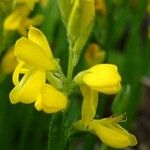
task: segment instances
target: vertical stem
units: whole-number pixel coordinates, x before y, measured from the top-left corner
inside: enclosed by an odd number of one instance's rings
[[[67,78],[68,82],[71,82],[72,78],[73,70],[73,50],[71,44],[69,47],[69,54],[68,67]]]
[[[55,114],[54,114],[51,119],[50,123],[49,132],[48,146],[48,150],[67,150],[68,144],[67,146],[68,142],[68,137],[67,139],[68,132],[67,128],[68,128],[67,124],[67,120],[66,117],[65,112],[61,113],[63,112],[59,112]]]
[[[67,77],[65,85],[65,91],[67,95],[69,95],[71,91],[72,83],[72,78],[74,66],[73,61],[74,55],[73,51],[73,47],[72,44],[70,44],[69,49],[69,53],[68,68]]]

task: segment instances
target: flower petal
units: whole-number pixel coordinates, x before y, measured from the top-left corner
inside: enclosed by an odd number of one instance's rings
[[[99,87],[101,88],[93,87],[94,91],[95,90],[109,95],[110,93],[110,95],[115,94],[119,92],[121,88],[121,84],[120,83],[117,85],[106,87]]]
[[[35,106],[37,110],[39,110],[43,109],[44,112],[49,113],[54,113],[66,108],[67,104],[67,99],[65,95],[59,91],[55,89],[55,88],[48,84],[45,84],[43,88],[42,87],[41,97],[35,102]]]
[[[28,64],[34,67],[39,68],[46,70],[53,70],[55,67],[53,62],[52,62],[38,45],[28,39],[24,37],[23,37],[18,40],[17,41],[15,45],[15,48],[16,56],[23,61]]]
[[[47,40],[43,33],[38,29],[34,27],[31,26],[29,29],[28,36],[29,39],[34,42],[39,46],[41,47],[41,48],[47,56],[48,57],[51,59],[53,59],[53,56]]]
[[[117,123],[115,124],[111,124],[111,121],[109,124],[105,119],[103,122],[103,118],[102,120],[94,120],[90,122],[89,126],[89,130],[93,133],[94,133],[100,138],[103,143],[111,147],[118,148],[125,148],[129,146],[135,146],[137,143],[136,137],[133,135],[129,133],[123,128],[118,124]]]
[[[103,92],[105,93],[106,90],[106,93],[113,93],[116,91],[117,93],[120,89],[120,84],[121,78],[117,70],[117,67],[115,65],[107,64],[99,64],[97,65],[96,65],[87,70],[87,74],[85,74],[83,78],[83,82],[90,87],[93,88],[98,91]]]
[[[16,103],[20,101],[21,102],[27,104],[34,102],[37,98],[37,97],[39,94],[41,90],[41,89],[45,83],[45,80],[46,76],[45,72],[38,70],[33,70],[35,71],[31,71],[27,73],[26,73],[22,79],[19,84],[16,85],[12,91],[11,91],[9,96],[10,96],[11,103],[15,104]]]
[[[98,101],[98,92],[93,90],[86,86],[81,86],[81,90],[83,95],[82,112],[82,119],[85,126],[89,125],[87,124],[95,117]]]

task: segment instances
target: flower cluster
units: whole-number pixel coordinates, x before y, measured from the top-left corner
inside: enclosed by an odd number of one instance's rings
[[[123,128],[118,123],[124,120],[124,115],[119,116],[100,119],[95,119],[98,102],[98,97],[100,92],[101,93],[109,95],[116,94],[120,91],[121,87],[121,77],[116,66],[112,64],[98,64],[88,69],[77,74],[72,81],[73,70],[77,63],[81,53],[81,51],[91,31],[95,14],[94,0],[59,0],[60,8],[61,13],[64,24],[67,30],[67,34],[69,45],[69,56],[67,76],[66,76],[61,72],[61,68],[58,63],[56,59],[54,58],[46,38],[41,31],[34,27],[30,26],[28,34],[28,37],[23,37],[18,40],[15,45],[15,54],[18,60],[18,64],[13,74],[13,82],[15,86],[13,90],[10,93],[10,101],[14,104],[20,102],[27,104],[34,102],[36,110],[42,110],[47,113],[54,113],[63,110],[67,107],[67,97],[73,90],[76,84],[80,87],[83,98],[82,108],[81,113],[81,119],[73,124],[74,128],[78,130],[87,131],[97,135],[101,140],[104,143],[109,146],[116,148],[123,148],[136,145],[137,141],[135,136],[129,133]],[[12,15],[5,23],[5,27],[11,22],[10,20],[17,20],[12,23],[16,24],[14,25],[17,30],[19,25],[27,21],[23,21],[28,15],[28,11],[23,11],[25,17],[18,20],[14,19],[18,17],[17,15]],[[35,0],[32,2],[36,2]],[[23,1],[27,2],[26,0]],[[29,23],[25,24],[28,25]]]
[[[67,103],[67,99],[65,95],[54,87],[46,82],[46,78],[47,72],[56,72],[57,70],[57,63],[55,59],[54,59],[50,48],[46,39],[46,38],[41,31],[33,27],[30,27],[29,30],[28,34],[28,38],[24,37],[23,37],[18,40],[17,41],[15,45],[15,52],[18,62],[18,64],[13,74],[13,82],[15,86],[13,90],[10,93],[10,101],[14,104],[20,102],[27,104],[35,102],[35,106],[37,110],[42,110],[47,113],[51,113],[59,111],[66,108]],[[20,74],[22,74],[22,78],[19,77]]]

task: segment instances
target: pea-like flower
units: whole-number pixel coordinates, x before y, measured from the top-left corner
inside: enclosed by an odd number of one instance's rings
[[[85,84],[90,87],[94,90],[107,94],[115,94],[119,92],[121,87],[120,82],[121,82],[121,78],[117,70],[117,66],[110,64],[100,64],[96,65],[87,70],[87,73],[84,74],[82,79],[84,84]]]
[[[129,133],[128,131],[121,127],[118,123],[119,120],[115,119],[117,118],[113,118],[109,117],[111,118],[106,118],[99,120],[95,120],[95,119],[90,122],[88,127],[90,132],[91,132],[97,135],[103,143],[111,147],[118,148],[125,148],[129,146],[135,146],[137,144],[137,140],[135,136],[134,135]]]
[[[85,126],[87,126],[90,121],[93,120],[94,116],[95,116],[98,102],[98,92],[104,93],[107,94],[114,94],[118,93],[121,87],[120,80],[121,82],[121,78],[117,70],[117,68],[115,65],[109,64],[99,64],[92,67],[87,70],[80,73],[75,77],[74,81],[78,84],[80,85],[81,91],[83,96],[82,111],[81,116]]]
[[[67,103],[67,99],[65,95],[52,86],[46,83],[46,76],[47,72],[52,72],[50,73],[57,71],[57,63],[53,57],[51,50],[46,39],[46,38],[41,31],[33,27],[29,28],[28,38],[24,37],[21,38],[16,42],[15,47],[15,53],[19,62],[13,74],[13,82],[15,86],[13,90],[10,93],[10,101],[14,104],[20,102],[27,104],[34,102],[35,102],[35,106],[37,110],[42,110],[47,113],[53,113],[61,110],[66,108]],[[21,80],[19,80],[20,78],[20,74],[22,74],[22,76]]]
[[[85,127],[83,120],[81,120],[77,121],[74,125],[75,128],[82,131],[88,131],[98,136],[101,141],[105,144],[111,147],[116,148],[125,148],[129,146],[135,146],[137,144],[137,140],[135,136],[134,135],[129,133],[128,131],[121,127],[118,123],[122,121],[123,121],[123,116],[125,115],[121,115],[119,116],[106,118],[98,120],[94,119],[93,120],[89,122],[88,126]]]

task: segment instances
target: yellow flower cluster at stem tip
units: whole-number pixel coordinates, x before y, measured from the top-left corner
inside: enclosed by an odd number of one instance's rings
[[[46,83],[46,77],[47,71],[52,72],[58,71],[57,70],[57,63],[53,56],[50,48],[45,36],[43,34],[40,30],[31,26],[28,33],[28,37],[22,37],[18,40],[17,41],[15,45],[15,52],[18,62],[19,62],[13,74],[13,82],[15,86],[13,90],[10,93],[10,100],[12,104],[14,104],[20,102],[27,104],[35,102],[35,106],[37,110],[42,110],[47,113],[52,113],[65,109],[67,105],[67,99],[65,95],[54,87],[49,84]],[[19,81],[19,75],[21,74],[23,75],[21,79]]]
[[[94,118],[96,114],[97,107],[98,101],[98,92],[110,95],[112,94],[116,94],[120,91],[121,87],[121,77],[118,72],[117,66],[110,64],[98,64],[86,70],[81,72],[75,77],[74,81],[78,84],[79,84],[83,97],[82,109],[81,116],[81,120],[80,120],[75,123],[74,122],[74,127],[79,130],[88,131],[98,136],[101,141],[107,145],[116,148],[124,148],[129,146],[133,146],[137,144],[137,141],[135,136],[129,133],[117,123],[123,121],[123,115],[115,117],[106,118],[98,120]]]

